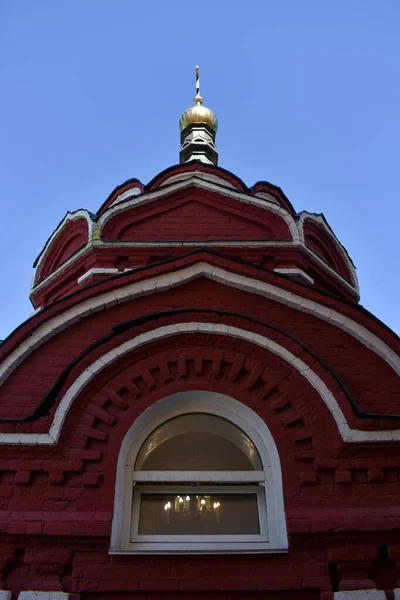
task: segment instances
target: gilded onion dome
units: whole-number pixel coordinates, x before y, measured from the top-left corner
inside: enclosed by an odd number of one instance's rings
[[[218,121],[216,116],[214,112],[209,108],[202,105],[202,97],[197,93],[194,99],[194,106],[191,107],[184,111],[180,117],[180,130],[183,131],[187,127],[192,124],[199,123],[209,125],[216,133],[218,125]]]

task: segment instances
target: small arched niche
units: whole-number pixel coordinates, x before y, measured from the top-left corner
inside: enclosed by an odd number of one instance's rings
[[[274,552],[287,550],[287,538],[282,489],[282,479],[279,456],[272,436],[263,420],[247,406],[225,395],[206,391],[189,391],[175,394],[160,400],[142,414],[131,427],[123,440],[118,461],[111,545],[111,553],[195,553]]]

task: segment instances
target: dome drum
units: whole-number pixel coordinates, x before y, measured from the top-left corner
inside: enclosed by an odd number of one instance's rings
[[[218,151],[215,145],[215,131],[208,125],[204,123],[192,123],[185,128],[181,133],[180,162],[181,164],[194,160],[198,160],[205,163],[214,165],[218,165]]]

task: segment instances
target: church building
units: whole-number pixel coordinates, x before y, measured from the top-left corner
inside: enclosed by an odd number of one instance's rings
[[[135,177],[117,186],[94,214],[84,209],[68,213],[49,238],[36,261],[30,297],[36,310],[0,346],[0,600],[400,600],[400,338],[360,305],[355,265],[321,213],[297,212],[280,188],[263,180],[249,187],[236,175],[218,166],[217,117],[203,105],[197,75],[195,103],[180,117],[180,163],[161,172],[145,185]]]

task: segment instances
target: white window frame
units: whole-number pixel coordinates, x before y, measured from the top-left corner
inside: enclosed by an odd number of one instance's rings
[[[245,405],[225,395],[213,392],[196,390],[174,394],[160,400],[143,412],[130,428],[123,441],[118,460],[110,554],[203,553],[220,553],[283,552],[287,550],[288,544],[283,500],[282,479],[279,456],[274,440],[265,423],[255,412]],[[156,428],[172,418],[193,413],[203,413],[222,417],[242,429],[256,446],[264,471],[135,471],[135,463],[139,452],[147,438]],[[258,535],[192,536],[142,536],[137,534],[141,492],[152,490],[156,493],[193,493],[193,484],[197,484],[196,493],[203,489],[210,493],[237,493],[248,491],[257,494],[260,530]],[[205,487],[202,483],[219,485]]]
[[[259,534],[241,535],[146,535],[138,535],[140,501],[142,493],[163,494],[194,494],[193,486],[184,485],[182,486],[136,486],[133,495],[133,505],[131,527],[131,543],[138,543],[151,549],[156,543],[159,550],[170,550],[172,545],[178,550],[184,543],[187,550],[198,550],[200,546],[206,549],[222,550],[230,549],[231,544],[241,544],[245,543],[255,549],[262,543],[268,542],[267,522],[264,489],[260,486],[200,486],[195,488],[195,494],[253,494],[257,496],[257,502],[260,532]]]

